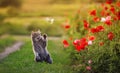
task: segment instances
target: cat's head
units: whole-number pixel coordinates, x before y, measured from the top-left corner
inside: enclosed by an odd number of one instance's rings
[[[42,38],[42,40],[46,40],[47,36],[48,35],[44,34],[42,35],[40,31],[40,30],[36,31],[32,31],[31,36],[34,41],[40,41]]]
[[[41,39],[42,37],[41,38],[41,34],[40,30],[36,31],[32,31],[31,36],[34,41],[37,41]]]

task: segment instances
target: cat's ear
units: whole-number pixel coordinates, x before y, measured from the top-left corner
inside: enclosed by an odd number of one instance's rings
[[[43,36],[45,40],[47,38],[47,34],[44,33]]]
[[[41,31],[40,30],[36,31],[40,34],[41,34]]]
[[[34,35],[34,31],[33,32],[32,30],[31,35]]]

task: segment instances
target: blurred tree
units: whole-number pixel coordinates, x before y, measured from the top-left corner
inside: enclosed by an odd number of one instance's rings
[[[22,1],[23,0],[0,0],[0,7],[6,7],[10,6],[18,8],[21,7]]]

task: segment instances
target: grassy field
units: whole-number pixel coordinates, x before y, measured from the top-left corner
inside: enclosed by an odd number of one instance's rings
[[[53,59],[53,64],[42,63],[38,63],[34,62],[34,56],[32,50],[31,41],[27,41],[25,45],[21,48],[22,49],[11,54],[7,57],[4,59],[0,61],[0,73],[73,73],[70,67],[69,66],[69,62],[68,53],[63,49],[62,44],[60,44],[61,41],[59,40],[55,41],[57,40],[52,41],[54,40],[50,40],[48,44],[48,49],[51,54],[51,55]]]
[[[13,44],[13,42],[14,44],[16,40],[12,37],[7,37],[9,36],[0,38],[0,52],[3,52],[7,46],[9,46]]]

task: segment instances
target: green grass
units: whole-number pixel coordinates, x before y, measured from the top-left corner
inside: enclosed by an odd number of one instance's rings
[[[60,43],[60,40],[54,41],[50,40],[48,44],[48,49],[51,54],[51,55],[53,59],[53,64],[48,64],[44,62],[45,63],[36,63],[34,60],[34,55],[33,55],[31,42],[29,41],[21,48],[22,49],[11,54],[7,57],[4,59],[0,61],[0,73],[72,73],[72,71],[70,67],[69,68],[69,63],[68,52],[67,54]]]
[[[15,44],[15,39],[11,37],[6,37],[4,38],[0,38],[0,52],[3,52],[7,46],[9,46],[13,44],[14,42]]]

